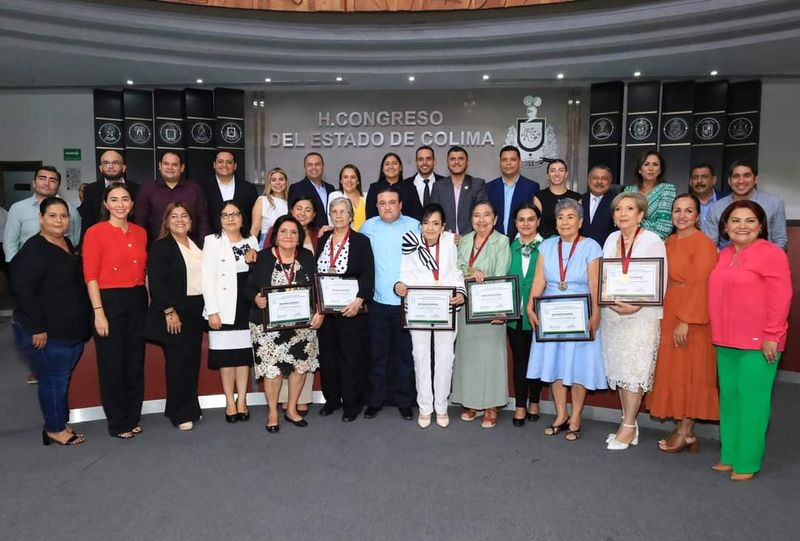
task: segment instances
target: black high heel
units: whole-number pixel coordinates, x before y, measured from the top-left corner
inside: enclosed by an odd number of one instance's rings
[[[287,414],[284,414],[284,419],[289,422],[298,427],[304,427],[308,426],[308,422],[306,420],[301,417],[301,419],[296,421],[291,419]]]
[[[249,410],[246,412],[240,412],[236,414],[237,419],[242,422],[249,421],[250,417],[250,413]]]
[[[62,446],[73,446],[81,444],[85,442],[85,438],[84,440],[83,437],[73,433],[71,437],[67,441],[63,443],[49,436],[45,430],[42,431],[43,445],[48,446],[54,442]]]

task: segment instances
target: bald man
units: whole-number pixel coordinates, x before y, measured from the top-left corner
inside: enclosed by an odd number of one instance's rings
[[[125,177],[126,167],[123,156],[119,152],[112,150],[108,150],[101,155],[98,169],[103,179],[89,184],[85,188],[83,200],[77,211],[81,214],[81,241],[87,229],[99,221],[102,208],[103,196],[106,186],[113,182],[122,182],[127,184],[134,200],[139,189],[139,185],[135,183],[126,181]]]

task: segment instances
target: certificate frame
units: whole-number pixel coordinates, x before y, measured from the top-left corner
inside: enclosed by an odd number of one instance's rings
[[[317,307],[319,313],[327,315],[341,315],[341,310],[346,306],[331,305],[326,303],[322,285],[322,281],[328,278],[355,282],[357,283],[358,279],[354,277],[349,277],[334,273],[317,273],[315,276]],[[365,299],[359,310],[359,314],[367,313],[367,304]]]
[[[594,335],[590,328],[589,323],[592,313],[592,305],[590,296],[587,293],[582,295],[562,295],[538,297],[534,299],[535,305],[535,311],[539,320],[539,324],[535,326],[536,342],[567,342],[590,341],[594,341]],[[547,314],[547,310],[542,308],[546,305],[555,305],[568,302],[571,303],[577,302],[581,304],[582,309],[585,319],[585,330],[582,332],[577,331],[561,332],[545,332],[544,329],[547,326],[542,324],[542,320],[543,314]]]
[[[455,307],[449,304],[449,314],[447,322],[431,322],[427,323],[419,322],[409,322],[407,317],[408,315],[408,309],[409,293],[402,297],[402,320],[404,329],[413,330],[425,330],[438,331],[447,330],[451,331],[455,330],[456,324]],[[408,293],[416,291],[421,292],[441,292],[442,295],[448,293],[448,300],[456,294],[456,288],[447,286],[407,286]]]
[[[613,294],[608,291],[609,274],[621,274],[622,258],[600,258],[598,286],[598,305],[611,305],[618,301],[637,306],[662,306],[664,299],[663,276],[664,258],[654,257],[652,258],[631,258],[630,263],[631,267],[644,266],[649,267],[654,274],[654,291],[648,291],[647,293]]]
[[[497,320],[502,321],[516,320],[521,318],[520,287],[520,283],[518,275],[505,275],[507,276],[490,277],[484,278],[483,282],[479,284],[475,279],[468,279],[465,281],[466,293],[465,319],[467,324],[482,324]],[[498,282],[511,284],[512,290],[512,306],[509,310],[490,312],[477,312],[475,304],[474,297],[484,284],[493,284]]]
[[[266,332],[309,328],[315,312],[315,308],[313,290],[312,284],[293,284],[289,285],[264,287],[260,289],[261,294],[265,297],[267,304],[263,310],[264,326]],[[277,322],[270,320],[270,298],[278,294],[292,291],[303,292],[307,292],[308,297],[309,317],[307,318],[295,319]]]

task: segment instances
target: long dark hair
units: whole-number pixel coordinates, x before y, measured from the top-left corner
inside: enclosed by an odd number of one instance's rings
[[[400,167],[398,181],[403,179],[403,166],[401,158],[396,153],[392,152],[387,152],[383,157],[380,164],[380,168],[378,181],[386,181],[386,177],[383,171],[383,167],[386,160],[390,157],[394,157],[398,160]]]
[[[157,240],[164,238],[170,234],[169,227],[168,228],[170,214],[176,209],[180,208],[185,210],[189,216],[190,222],[190,226],[189,233],[191,233],[191,227],[194,223],[194,217],[190,208],[181,202],[172,202],[166,207],[164,215],[163,215],[161,227],[158,235]]]
[[[240,228],[240,233],[243,239],[247,238],[250,236],[248,231],[246,231],[245,226],[245,222],[244,215],[241,208],[238,203],[233,200],[227,200],[222,203],[219,217],[220,225],[219,233],[216,234],[216,238],[220,238],[223,232],[222,223],[222,219],[221,214],[224,210],[226,206],[232,206],[236,208],[238,212],[242,215],[242,224]]]
[[[134,202],[133,196],[128,186],[123,182],[112,182],[105,188],[103,196],[103,202],[107,203],[110,192],[120,188],[125,190],[128,194],[132,202]],[[110,219],[110,214],[106,206],[107,205],[102,205],[101,212],[101,217],[104,222]],[[134,207],[132,207],[127,217],[130,221],[134,214]]]
[[[637,161],[635,172],[637,186],[641,188],[643,181],[643,177],[639,171],[647,159],[647,157],[653,155],[657,157],[660,163],[660,172],[655,184],[659,184],[663,182],[666,171],[666,165],[661,153],[655,150],[649,150],[642,154]]]
[[[732,202],[723,212],[718,223],[720,239],[721,238],[729,242],[730,238],[726,231],[726,225],[733,211],[742,208],[749,209],[756,217],[760,224],[760,230],[757,238],[760,239],[768,240],[768,230],[767,217],[763,208],[757,202],[750,200],[739,200]]]

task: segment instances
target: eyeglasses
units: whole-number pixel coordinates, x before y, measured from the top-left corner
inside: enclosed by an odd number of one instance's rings
[[[119,161],[101,161],[101,165],[104,166],[121,166],[123,162]]]
[[[222,219],[235,218],[239,217],[241,216],[241,212],[235,211],[237,212],[226,213],[222,213],[221,216]]]

